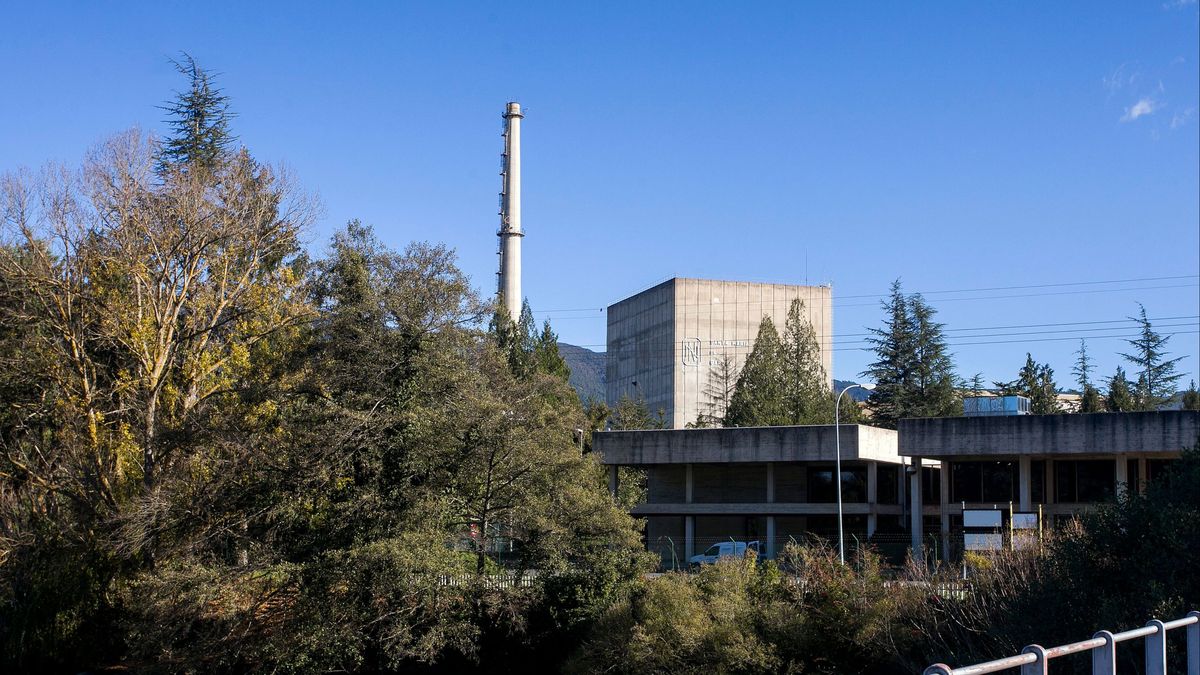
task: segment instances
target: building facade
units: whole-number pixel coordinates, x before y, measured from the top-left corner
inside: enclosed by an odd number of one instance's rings
[[[692,556],[718,541],[761,541],[761,552],[771,558],[791,539],[801,540],[811,533],[833,538],[837,532],[836,486],[834,482],[837,441],[834,425],[596,432],[592,445],[610,471],[610,490],[617,491],[618,466],[637,467],[645,472],[646,501],[635,508],[632,514],[646,519],[646,547],[660,555],[664,568],[678,568]],[[864,541],[881,533],[893,534],[904,542],[905,477],[894,431],[859,425],[840,425],[843,512],[846,537]]]
[[[715,370],[727,359],[734,374],[739,372],[753,346],[762,317],[770,316],[781,335],[792,300],[802,300],[818,341],[827,378],[832,386],[832,303],[830,286],[805,286],[675,278],[609,306],[607,313],[607,340],[606,399],[613,406],[623,396],[644,399],[652,413],[662,410],[669,428],[682,428],[709,411],[712,403],[709,393]]]
[[[913,550],[938,544],[943,560],[954,556],[963,531],[963,508],[1040,513],[1046,526],[1054,526],[1126,491],[1142,491],[1146,482],[1164,473],[1185,448],[1196,447],[1200,439],[1200,411],[1159,411],[1155,412],[991,416],[900,420],[898,432],[900,453],[915,468],[933,459],[941,466],[940,479],[933,490],[938,496],[937,506],[927,506],[919,518],[914,511],[910,525]],[[929,490],[930,486],[913,485],[912,491]],[[909,470],[919,483],[923,472]]]

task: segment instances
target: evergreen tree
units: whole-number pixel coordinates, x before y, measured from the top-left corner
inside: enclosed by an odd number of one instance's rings
[[[763,316],[754,345],[742,369],[724,421],[725,426],[772,426],[783,425],[789,422],[783,381],[784,365],[783,347],[776,329],[769,316]]]
[[[734,359],[727,354],[722,354],[710,368],[708,379],[703,392],[706,400],[704,408],[695,421],[691,426],[697,428],[720,426],[723,422],[736,388],[738,377],[738,373]]]
[[[1139,304],[1139,317],[1128,317],[1140,324],[1140,336],[1127,341],[1133,349],[1133,354],[1122,353],[1121,356],[1138,368],[1138,384],[1134,393],[1137,410],[1153,410],[1173,397],[1177,383],[1182,377],[1183,373],[1177,373],[1175,364],[1183,358],[1166,359],[1165,347],[1170,338],[1154,331],[1143,306]]]
[[[158,160],[159,171],[163,172],[173,167],[188,170],[199,169],[212,170],[227,154],[235,139],[230,130],[230,122],[234,115],[229,108],[229,99],[214,83],[213,75],[201,68],[191,56],[185,53],[181,61],[171,61],[177,71],[190,80],[187,91],[177,93],[176,99],[160,107],[170,115],[168,122],[172,133],[163,143]]]
[[[943,417],[961,414],[961,402],[955,389],[956,377],[943,330],[944,325],[933,320],[936,312],[919,294],[905,296],[898,279],[892,285],[889,298],[882,303],[886,316],[883,329],[869,329],[873,336],[868,338],[878,359],[862,374],[877,382],[868,402],[874,424],[894,429],[898,420],[907,417]]]
[[[916,361],[912,370],[915,375],[915,400],[908,417],[945,417],[961,415],[961,402],[955,389],[956,378],[953,364],[943,332],[944,324],[933,321],[936,310],[926,303],[920,294],[911,296],[909,304],[916,336]]]
[[[1057,387],[1053,378],[1053,369],[1047,364],[1040,364],[1033,360],[1031,354],[1027,353],[1026,363],[1020,370],[1016,380],[1009,382],[994,382],[1002,395],[1020,395],[1030,399],[1031,413],[1036,414],[1057,414],[1063,412],[1057,400]]]
[[[1131,390],[1130,384],[1124,370],[1118,366],[1115,373],[1108,381],[1108,394],[1104,403],[1108,412],[1128,412],[1136,409],[1136,401]]]
[[[804,303],[796,298],[789,307],[782,344],[783,392],[787,419],[789,424],[819,424],[832,423],[834,403],[831,390],[827,383],[827,375],[821,360],[820,347],[814,330],[806,315]]]
[[[965,383],[965,388],[969,390],[973,396],[979,396],[985,390],[984,385],[984,380],[982,372],[978,372],[972,376],[972,378]]]
[[[610,429],[617,430],[666,429],[665,411],[661,409],[652,414],[644,397],[633,398],[627,394],[623,394],[611,414],[610,421]]]
[[[535,371],[556,377],[566,381],[570,376],[570,368],[559,352],[557,335],[553,332],[550,322],[546,320],[532,352],[532,360]]]
[[[1184,393],[1182,397],[1182,408],[1185,410],[1200,410],[1200,391],[1197,390],[1196,380],[1192,380],[1188,389]]]
[[[900,280],[895,280],[892,285],[889,297],[881,304],[885,314],[884,327],[880,329],[872,328],[868,329],[874,336],[866,338],[878,358],[862,374],[875,381],[876,385],[868,400],[868,407],[872,412],[872,419],[874,423],[887,428],[895,428],[897,421],[906,415],[911,394],[912,373],[917,357],[917,340],[909,309],[909,299],[903,294]]]
[[[1072,370],[1078,384],[1081,395],[1080,407],[1078,412],[1083,413],[1103,412],[1103,402],[1097,389],[1090,381],[1090,374],[1094,367],[1087,351],[1086,342],[1080,339],[1080,349],[1076,352],[1077,358],[1076,363]]]

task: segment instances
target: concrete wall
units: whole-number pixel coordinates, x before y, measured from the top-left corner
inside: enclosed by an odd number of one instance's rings
[[[835,429],[833,425],[806,426],[622,431],[597,432],[593,436],[593,447],[600,454],[602,463],[622,465],[692,463],[833,461],[835,457]],[[841,425],[842,460],[868,459],[896,463],[900,461],[897,451],[897,435],[895,431],[857,425]]]
[[[686,495],[686,480],[685,467],[681,465],[662,465],[646,467],[647,503],[681,503],[685,501]]]
[[[741,464],[734,466],[721,465],[693,464],[693,502],[698,503],[746,503],[765,502],[767,498],[767,470],[764,464]]]
[[[822,360],[830,386],[832,382],[832,309],[831,288],[824,286],[803,286],[675,278],[608,307],[607,368],[606,398],[611,406],[624,394],[644,397],[653,413],[662,407],[672,428],[682,428],[711,407],[706,391],[714,368],[726,356],[738,372],[751,350],[762,318],[769,315],[782,335],[789,306],[794,299],[802,299],[822,352]]]
[[[901,420],[899,427],[899,451],[901,455],[933,458],[988,455],[1006,456],[1029,455],[1081,455],[1147,453],[1169,453],[1195,446],[1200,438],[1200,411],[1162,411],[1154,412],[940,418]]]
[[[606,398],[611,407],[624,395],[634,398],[644,398],[652,414],[662,409],[669,418],[674,406],[675,300],[675,280],[670,280],[610,306],[607,312]]]

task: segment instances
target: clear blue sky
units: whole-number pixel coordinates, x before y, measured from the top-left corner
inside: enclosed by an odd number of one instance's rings
[[[603,348],[605,324],[600,308],[672,275],[835,285],[836,378],[855,378],[870,356],[854,349],[858,334],[881,319],[873,298],[899,276],[908,290],[934,291],[1168,277],[1181,279],[928,295],[951,330],[960,372],[1010,380],[1028,352],[1052,364],[1066,385],[1076,342],[1050,339],[1086,335],[1103,376],[1117,365],[1123,330],[1090,330],[1135,313],[1140,300],[1152,318],[1200,315],[1200,138],[1200,14],[1195,0],[1118,3],[779,3],[513,3],[7,3],[0,61],[0,171],[55,160],[76,163],[90,144],[131,125],[163,131],[159,104],[182,84],[167,60],[185,49],[219,76],[239,115],[234,130],[258,158],[287,164],[326,209],[310,241],[316,252],[347,219],[362,218],[395,248],[417,238],[447,242],[480,288],[494,290],[500,111],[510,98],[525,104],[525,290],[539,316],[550,316],[563,341]],[[1173,321],[1171,347],[1189,378],[1200,370],[1197,318]],[[1069,323],[1041,328],[969,331],[980,327]]]

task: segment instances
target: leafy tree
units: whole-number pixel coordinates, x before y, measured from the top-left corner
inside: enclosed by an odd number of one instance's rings
[[[741,371],[724,420],[725,426],[773,426],[789,424],[789,419],[783,379],[786,367],[782,344],[777,331],[769,316],[764,316],[760,323],[755,343]]]
[[[1097,388],[1091,383],[1090,374],[1094,367],[1091,359],[1087,351],[1086,342],[1081,339],[1079,349],[1076,353],[1077,359],[1072,371],[1076,378],[1081,394],[1079,413],[1092,413],[1104,411],[1103,401]]]
[[[872,412],[872,423],[894,429],[898,420],[907,417],[943,417],[961,414],[961,405],[956,392],[953,364],[943,332],[944,325],[933,320],[936,312],[919,294],[905,296],[899,280],[892,283],[890,295],[882,304],[885,313],[884,328],[869,329],[873,336],[868,339],[877,358],[863,374],[876,382],[876,387],[866,403]]]
[[[994,382],[1002,395],[1018,395],[1030,398],[1030,406],[1032,414],[1058,414],[1063,411],[1057,400],[1057,387],[1053,378],[1053,369],[1047,364],[1040,364],[1033,360],[1031,354],[1027,353],[1026,363],[1020,370],[1016,380],[1009,382]]]
[[[172,133],[164,142],[159,152],[158,169],[162,173],[172,169],[188,170],[199,169],[212,170],[227,156],[235,139],[229,126],[234,114],[230,110],[229,98],[215,84],[213,75],[199,66],[191,55],[184,53],[181,60],[172,62],[177,71],[189,80],[189,88],[178,93],[175,99],[162,107],[170,116],[168,122]]]
[[[1173,397],[1178,382],[1184,375],[1176,372],[1176,365],[1183,357],[1167,359],[1165,347],[1170,338],[1154,331],[1143,306],[1139,304],[1139,317],[1129,317],[1140,324],[1140,336],[1127,341],[1133,349],[1133,354],[1122,353],[1121,355],[1138,369],[1138,384],[1134,392],[1138,410],[1153,410]]]
[[[1137,404],[1124,370],[1118,366],[1115,373],[1108,381],[1108,393],[1105,399],[1105,407],[1108,412],[1129,412],[1137,409]]]
[[[665,411],[660,410],[652,414],[644,397],[633,398],[624,393],[611,413],[610,419],[610,429],[617,430],[661,429],[666,428]]]

